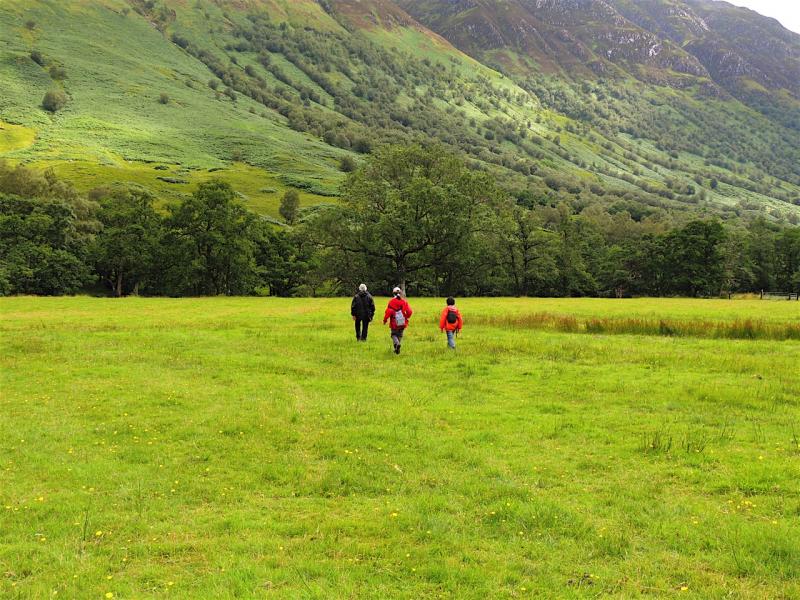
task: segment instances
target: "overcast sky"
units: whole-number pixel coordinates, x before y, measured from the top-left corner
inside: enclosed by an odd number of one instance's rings
[[[735,5],[747,7],[766,16],[774,17],[785,27],[800,34],[800,0],[726,0]]]

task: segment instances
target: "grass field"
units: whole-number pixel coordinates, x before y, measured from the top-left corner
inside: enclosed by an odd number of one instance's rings
[[[0,598],[462,598],[589,597],[800,598],[800,342],[560,332],[491,324],[491,316],[546,313],[579,318],[646,318],[800,324],[798,302],[654,300],[465,300],[459,304],[467,322],[456,353],[449,353],[435,323],[441,300],[410,300],[416,311],[401,356],[392,355],[386,330],[376,323],[365,345],[352,340],[349,300],[0,298],[1,371],[0,422]]]

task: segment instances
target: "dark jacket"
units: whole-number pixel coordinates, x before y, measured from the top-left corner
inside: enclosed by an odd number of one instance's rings
[[[363,292],[359,291],[354,297],[351,304],[351,315],[362,320],[372,321],[375,311],[375,305],[372,296],[367,292]]]

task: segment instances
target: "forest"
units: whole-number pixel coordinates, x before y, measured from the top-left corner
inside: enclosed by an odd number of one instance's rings
[[[529,296],[576,297],[680,296],[707,297],[763,290],[800,291],[800,228],[756,218],[749,221],[669,215],[620,202],[607,208],[570,196],[516,197],[489,172],[470,168],[467,158],[442,146],[409,144],[380,147],[346,177],[339,202],[299,209],[293,189],[283,196],[280,222],[249,212],[230,184],[218,179],[200,184],[190,197],[166,205],[143,188],[130,184],[99,187],[84,195],[49,171],[39,172],[23,166],[0,165],[0,293],[54,295],[81,293],[163,296],[244,295],[307,296],[348,294],[362,281],[378,293],[400,284],[412,295]]]

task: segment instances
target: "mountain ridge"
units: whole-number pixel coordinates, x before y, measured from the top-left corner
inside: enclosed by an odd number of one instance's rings
[[[490,49],[521,45],[523,49],[541,52],[543,43],[567,42],[575,47],[571,50],[556,46],[565,54],[572,54],[583,61],[589,60],[595,72],[607,73],[610,65],[623,61],[672,70],[697,77],[714,77],[717,84],[723,79],[745,75],[756,78],[759,83],[789,90],[796,99],[800,99],[800,36],[782,27],[776,20],[724,3],[712,3],[708,0],[677,2],[670,0],[645,0],[639,3],[626,0],[516,0],[499,2],[495,0],[461,0],[457,2],[419,2],[415,0],[398,0],[399,4],[433,28],[467,49],[486,49],[488,40]],[[478,35],[466,41],[451,29],[466,22],[468,34],[478,30]],[[492,25],[492,34],[486,35],[474,22],[478,16]],[[726,46],[723,42],[737,39],[736,34],[749,34],[745,39]],[[498,19],[510,14],[514,21],[503,26]],[[550,56],[551,61],[563,66],[571,64]],[[758,16],[745,20],[742,10]],[[502,36],[510,31],[512,40]]]

